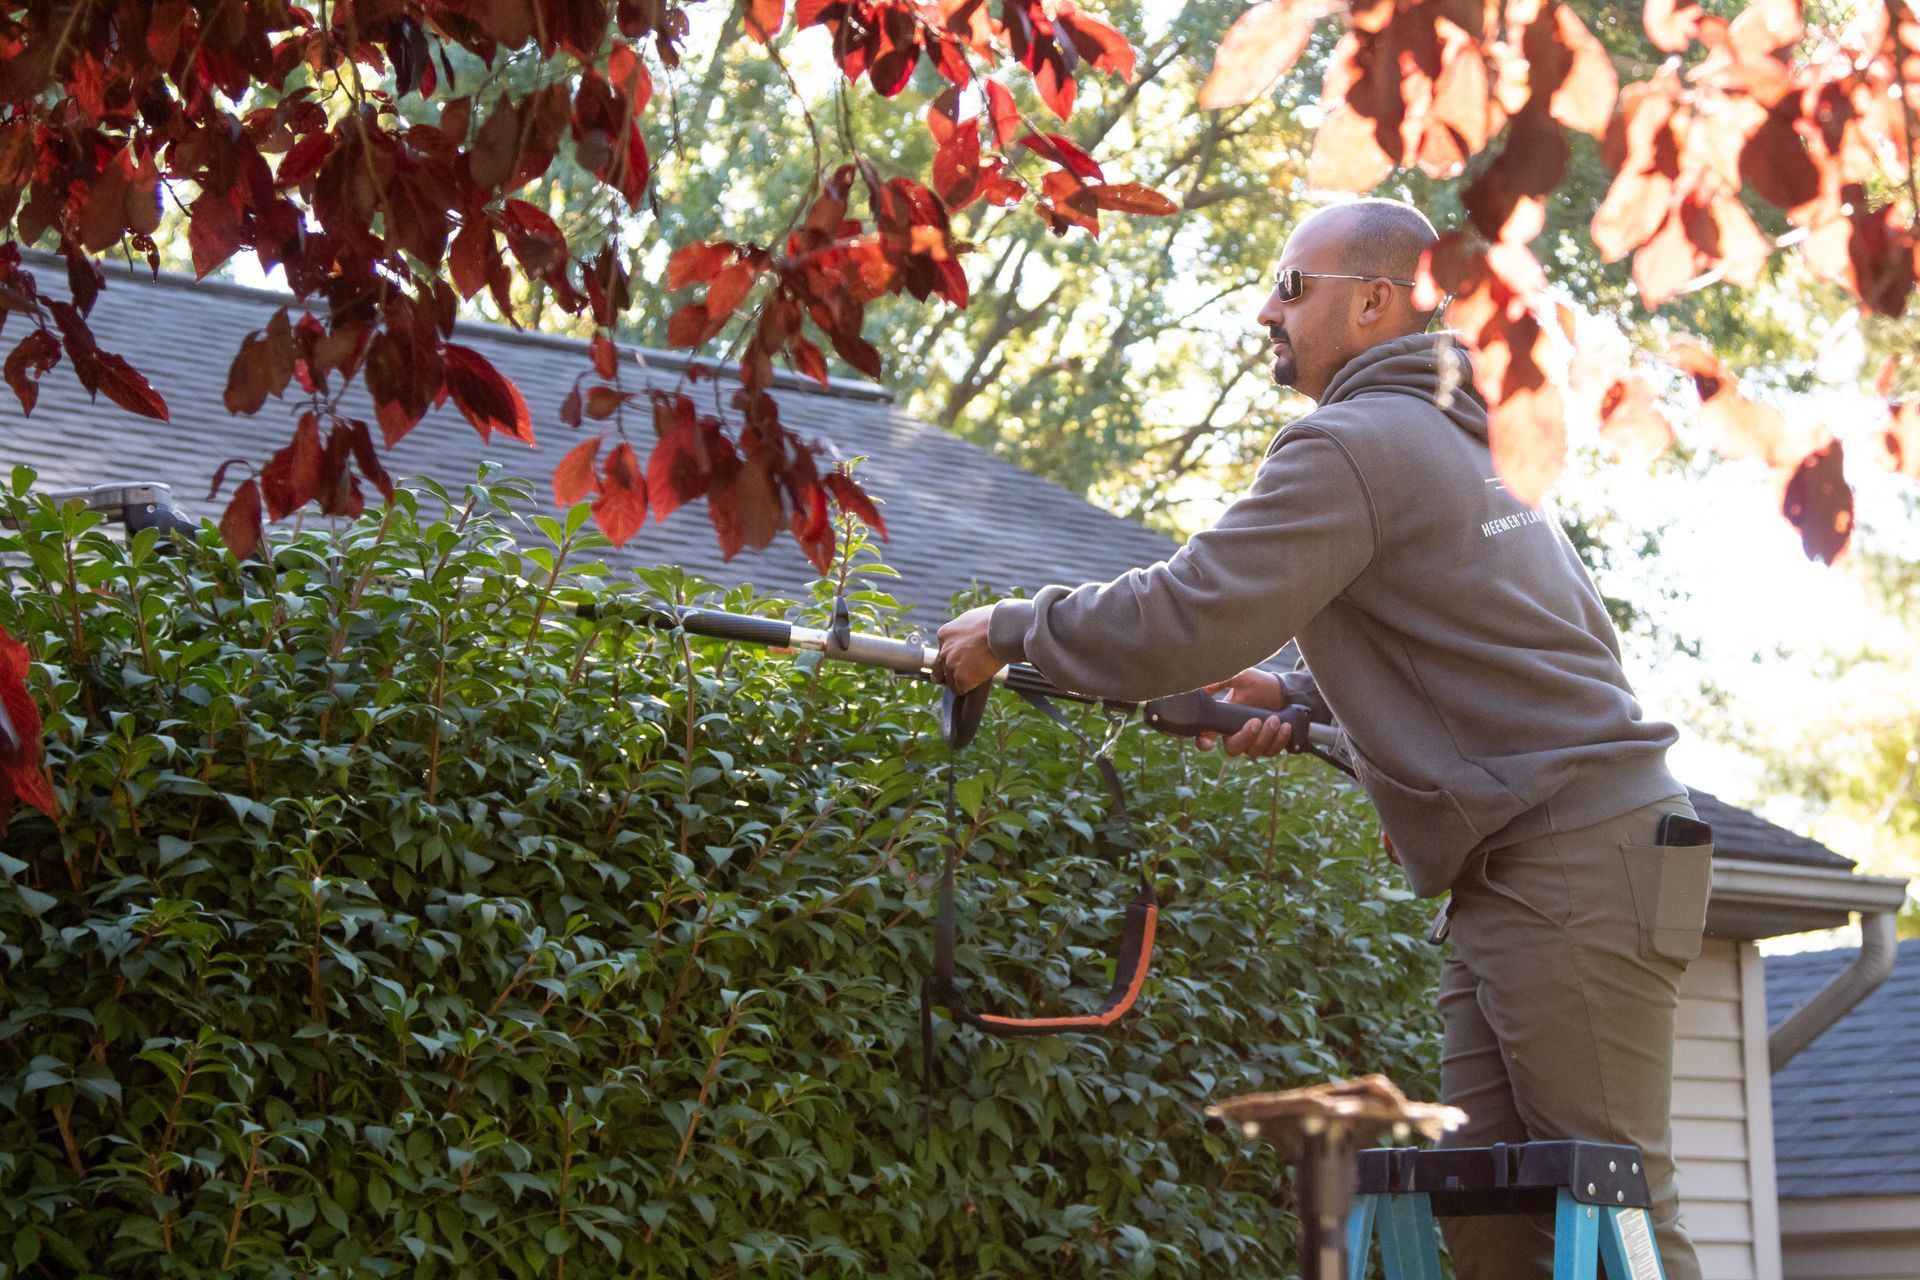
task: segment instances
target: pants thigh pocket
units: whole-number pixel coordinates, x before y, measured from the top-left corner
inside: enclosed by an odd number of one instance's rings
[[[1624,844],[1620,846],[1639,930],[1640,953],[1643,957],[1656,956],[1684,963],[1697,959],[1701,951],[1705,918],[1711,888],[1713,845],[1671,846]]]
[[[1524,908],[1555,926],[1565,926],[1571,917],[1573,904],[1566,872],[1553,837],[1543,837],[1488,854],[1479,870],[1479,877],[1488,890]]]

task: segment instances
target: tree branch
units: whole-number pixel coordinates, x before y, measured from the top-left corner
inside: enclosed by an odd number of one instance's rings
[[[1035,306],[1022,309],[1014,305],[1017,290],[1010,287],[1004,295],[993,324],[980,344],[968,369],[952,390],[942,414],[941,424],[950,430],[954,429],[965,406],[997,378],[1006,365],[1005,356],[1000,357],[989,371],[981,373],[988,356],[1011,334],[1023,328],[1048,310],[1066,286],[1063,279]]]
[[[1186,42],[1176,42],[1170,45],[1162,44],[1158,50],[1148,52],[1148,64],[1125,89],[1122,94],[1098,119],[1093,132],[1083,145],[1090,152],[1094,151],[1118,123],[1132,112],[1143,89],[1177,60],[1186,50]]]
[[[1265,194],[1257,189],[1235,186],[1221,186],[1202,191],[1195,192],[1184,199],[1182,212],[1190,212],[1234,200],[1254,198]]]
[[[1010,258],[1012,265],[1012,279],[1002,286],[999,305],[986,332],[976,344],[967,369],[953,385],[939,419],[941,425],[952,429],[966,403],[979,394],[988,381],[978,376],[995,349],[1007,337],[1032,318],[1033,310],[1022,312],[1016,306],[1021,267],[1032,250],[1034,242],[1030,239],[1020,240],[996,266],[991,279],[996,281]],[[1056,288],[1046,301],[1050,303],[1060,290]]]
[[[724,22],[687,117],[697,129],[704,122],[724,76],[726,55],[738,40],[744,28],[743,23],[747,0],[735,0],[731,13]]]
[[[1215,431],[1214,422],[1240,383],[1265,357],[1263,352],[1253,352],[1243,359],[1231,378],[1226,381],[1203,417],[1171,439],[1154,447],[1178,450],[1166,469],[1165,478],[1169,480],[1181,478],[1196,468],[1198,463],[1194,456],[1197,445]]]
[[[1920,726],[1915,727],[1905,756],[1904,767],[1898,780],[1889,792],[1876,817],[1877,825],[1885,827],[1891,824],[1902,803],[1911,799],[1914,794],[1916,775],[1920,773]]]

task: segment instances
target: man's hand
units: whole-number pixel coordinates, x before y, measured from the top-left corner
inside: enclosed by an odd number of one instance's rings
[[[1290,700],[1276,673],[1251,667],[1226,681],[1207,686],[1208,693],[1227,692],[1225,701],[1277,711],[1285,709]],[[1286,750],[1291,738],[1291,727],[1280,718],[1254,719],[1224,739],[1223,748],[1228,756],[1266,757],[1276,755]],[[1194,739],[1201,750],[1211,750],[1219,735],[1201,734]]]
[[[994,677],[1006,664],[994,655],[989,644],[989,622],[993,606],[988,605],[975,608],[942,626],[938,633],[938,656],[932,670],[933,678],[962,695]]]

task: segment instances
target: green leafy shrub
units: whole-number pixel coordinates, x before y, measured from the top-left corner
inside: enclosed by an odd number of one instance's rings
[[[944,771],[957,767],[969,858],[962,877],[962,970],[982,1008],[1037,1012],[1092,1004],[1131,884],[1092,840],[1105,798],[1082,747],[1016,702],[996,703],[978,743],[950,764],[926,686],[642,629],[616,609],[588,621],[573,606],[610,597],[580,508],[514,548],[511,487],[415,493],[337,533],[307,531],[276,544],[270,566],[237,564],[214,543],[163,556],[150,531],[122,544],[82,515],[27,498],[24,470],[4,500],[19,529],[0,532],[0,625],[29,645],[63,817],[19,811],[0,842],[0,1269],[15,1275],[1170,1276],[1291,1274],[1286,1170],[1265,1146],[1202,1130],[1206,1099],[1378,1069],[1430,1095],[1432,950],[1419,940],[1422,913],[1388,875],[1368,809],[1319,765],[1231,766],[1136,731],[1121,758],[1165,903],[1156,968],[1137,1012],[1114,1035],[996,1042],[939,1022],[938,1088],[923,1131],[916,990],[929,965],[931,901],[945,843]],[[855,593],[862,628],[900,626],[887,597]],[[642,575],[654,594],[684,600],[700,586],[668,573]],[[773,612],[778,605],[736,591],[723,607]]]

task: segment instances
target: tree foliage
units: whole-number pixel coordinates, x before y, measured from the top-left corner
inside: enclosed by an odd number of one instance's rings
[[[1610,439],[1648,449],[1672,439],[1658,391],[1676,374],[1694,386],[1715,449],[1774,467],[1811,555],[1837,555],[1853,520],[1841,449],[1821,424],[1785,420],[1707,348],[1683,340],[1635,368],[1592,352],[1550,281],[1592,297],[1605,260],[1629,259],[1636,299],[1741,347],[1751,332],[1687,301],[1709,281],[1753,285],[1793,245],[1798,266],[1879,315],[1905,310],[1916,242],[1907,84],[1915,24],[1902,0],[1807,25],[1795,0],[1766,0],[1731,16],[1657,0],[1637,25],[1598,5],[1264,0],[1228,30],[1220,6],[1188,5],[1175,17],[1121,0],[1101,20],[1065,2],[741,0],[730,13],[654,0],[516,0],[487,6],[391,0],[300,7],[121,0],[6,9],[0,116],[0,204],[16,241],[56,245],[70,261],[70,299],[45,300],[0,247],[4,309],[30,317],[5,366],[23,409],[56,363],[134,413],[166,413],[139,373],[93,343],[84,319],[100,280],[88,257],[124,244],[157,260],[162,225],[179,233],[202,274],[244,249],[285,271],[297,305],[236,358],[227,401],[239,413],[286,395],[307,410],[289,445],[237,490],[223,526],[238,539],[292,503],[347,514],[384,483],[374,433],[396,440],[439,398],[451,398],[479,431],[531,442],[537,417],[504,379],[449,339],[453,316],[478,300],[509,321],[571,316],[605,343],[558,417],[600,437],[569,452],[562,496],[592,493],[604,528],[621,537],[692,497],[709,497],[728,553],[790,531],[818,564],[831,562],[832,509],[857,490],[779,422],[764,386],[776,359],[823,380],[833,365],[879,377],[891,335],[925,326],[919,307],[939,297],[929,332],[887,362],[943,424],[1014,439],[1017,459],[1142,515],[1177,508],[1185,479],[1245,411],[1255,357],[1208,349],[1224,327],[1204,313],[1273,248],[1285,219],[1255,217],[1255,200],[1389,184],[1464,213],[1427,270],[1476,352],[1502,470],[1517,492],[1538,497],[1563,465],[1568,403],[1595,404]],[[732,423],[693,421],[621,382],[618,330],[681,346],[725,342],[740,379]],[[1854,439],[1910,475],[1917,450],[1898,363],[1885,369],[1886,425]],[[766,169],[764,215],[721,202],[727,173]],[[1196,362],[1212,391],[1129,377],[1137,366]],[[343,414],[341,392],[356,378],[372,393],[372,418]],[[1113,457],[1154,448],[1146,478],[1114,476]],[[688,62],[697,27],[716,36],[704,66]],[[1574,254],[1560,231],[1586,213],[1597,207]],[[630,438],[627,407],[657,430],[659,443]],[[1292,153],[1311,123],[1316,137],[1304,167]],[[1190,108],[1250,101],[1212,118]]]
[[[1121,757],[1164,906],[1157,963],[1138,1011],[1112,1036],[991,1042],[941,1023],[931,1123],[923,1130],[914,987],[929,965],[931,900],[946,846],[943,784],[958,769],[964,863],[962,976],[984,1007],[1068,1009],[1105,990],[1104,955],[1133,884],[1094,844],[1105,793],[1081,746],[1023,707],[997,707],[974,748],[950,762],[925,687],[653,632],[613,606],[584,505],[507,536],[525,491],[410,492],[334,534],[277,536],[259,563],[235,561],[215,540],[163,556],[153,531],[114,541],[88,515],[31,497],[24,469],[5,496],[0,626],[32,655],[26,685],[46,710],[52,815],[18,809],[0,863],[0,1233],[19,1272],[156,1276],[339,1274],[937,1276],[1292,1275],[1282,1167],[1271,1151],[1201,1127],[1205,1098],[1376,1069],[1428,1091],[1436,1048],[1422,911],[1391,879],[1365,802],[1316,765],[1230,768],[1161,739],[1130,738]],[[863,629],[891,624],[885,595],[852,591]],[[656,572],[647,591],[680,600],[699,585]],[[770,609],[739,591],[727,608]]]
[[[652,200],[648,123],[656,72],[673,73],[692,24],[686,9],[656,0],[516,0],[483,6],[432,0],[343,0],[315,11],[274,1],[81,3],[0,10],[0,39],[10,51],[0,82],[0,212],[13,234],[0,248],[4,312],[24,312],[33,326],[7,359],[6,378],[29,413],[41,378],[64,357],[89,392],[163,421],[167,407],[136,370],[95,344],[85,320],[103,280],[91,257],[125,243],[156,261],[163,192],[193,184],[185,229],[199,275],[250,247],[263,268],[282,267],[299,312],[248,338],[232,367],[226,404],[243,414],[285,395],[304,405],[293,441],[237,489],[222,527],[240,552],[253,550],[260,506],[274,519],[315,500],[327,515],[357,515],[365,481],[391,496],[371,443],[375,425],[391,446],[435,404],[450,398],[480,433],[534,442],[528,408],[515,388],[475,352],[450,341],[460,300],[487,291],[510,319],[514,277],[539,281],[556,306],[609,332],[635,303],[634,282],[616,242],[573,244],[549,211],[516,194],[549,170],[561,150],[636,215]],[[968,286],[949,216],[974,200],[1025,200],[1057,230],[1098,228],[1100,212],[1169,213],[1172,203],[1138,184],[1114,183],[1069,139],[1023,118],[1004,86],[996,86],[994,139],[1006,156],[982,157],[979,124],[949,102],[947,135],[929,182],[883,172],[855,146],[831,164],[817,147],[811,183],[767,243],[687,242],[641,294],[703,288],[668,319],[674,346],[702,347],[738,319],[738,432],[673,414],[671,396],[651,396],[662,440],[643,467],[618,411],[638,395],[621,388],[611,340],[592,388],[560,409],[563,422],[613,418],[613,441],[587,479],[601,527],[618,542],[637,532],[655,490],[712,500],[726,551],[763,546],[784,526],[823,570],[833,560],[832,506],[871,511],[849,476],[826,484],[814,448],[785,429],[768,390],[776,357],[824,383],[828,371],[816,335],[857,371],[879,378],[880,354],[863,334],[867,303],[897,293],[965,306]],[[995,21],[980,0],[925,14],[904,1],[806,2],[792,14],[798,29],[822,28],[844,76],[890,98],[924,60],[957,89],[974,84],[977,65],[1024,67],[1040,100],[1061,119],[1073,112],[1079,71],[1130,77],[1135,53],[1118,31],[1062,1],[1004,0]],[[70,297],[43,300],[15,245],[45,238],[67,258]],[[757,0],[732,16],[763,44],[787,22],[784,2]],[[340,398],[357,377],[374,403],[374,424],[348,415]],[[1035,155],[1047,171],[1032,187],[1003,173],[1015,154]],[[497,74],[515,63],[535,68],[530,86]],[[437,118],[410,116],[408,103],[438,102]]]
[[[1632,256],[1634,285],[1649,309],[1713,279],[1754,285],[1778,250],[1792,244],[1809,272],[1843,286],[1866,312],[1900,316],[1914,288],[1920,233],[1912,96],[1920,87],[1920,21],[1902,0],[1887,0],[1830,23],[1809,25],[1797,0],[1758,0],[1728,19],[1692,3],[1651,0],[1642,13],[1647,40],[1671,59],[1622,88],[1611,54],[1570,5],[1553,0],[1490,4],[1364,0],[1346,7],[1347,30],[1326,71],[1310,176],[1318,186],[1366,192],[1403,164],[1440,178],[1462,174],[1476,155],[1490,155],[1461,194],[1467,224],[1446,233],[1422,266],[1420,296],[1451,299],[1448,316],[1476,352],[1475,382],[1489,403],[1495,462],[1514,492],[1538,501],[1564,465],[1567,393],[1584,381],[1599,392],[1604,433],[1657,440],[1667,434],[1642,373],[1567,357],[1579,334],[1572,315],[1551,305],[1548,272],[1530,249],[1569,170],[1569,130],[1596,138],[1613,181],[1590,222],[1593,244],[1607,261]],[[1720,456],[1763,461],[1783,477],[1783,512],[1801,531],[1808,556],[1830,562],[1847,544],[1853,525],[1852,493],[1842,474],[1842,444],[1817,424],[1796,423],[1746,392],[1710,348],[1683,336],[1666,352],[1666,364],[1694,382],[1706,432]],[[1292,67],[1306,45],[1299,29],[1335,8],[1308,0],[1266,0],[1243,16],[1223,46],[1201,104],[1218,107],[1245,100]],[[1877,443],[1888,465],[1913,475],[1905,411],[1895,402]],[[1742,193],[1774,206],[1793,229],[1774,239],[1761,232]],[[1883,396],[1900,372],[1892,363],[1882,372]]]

